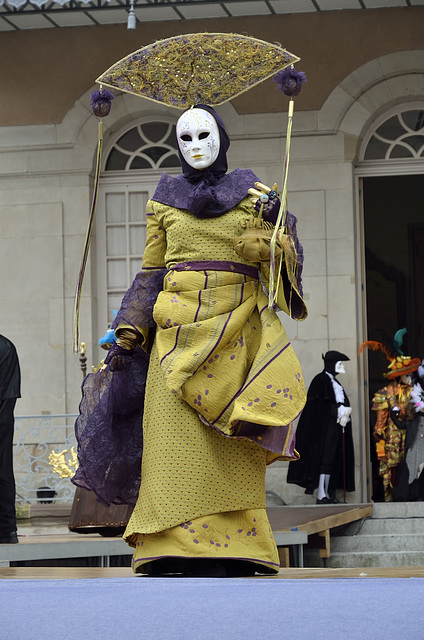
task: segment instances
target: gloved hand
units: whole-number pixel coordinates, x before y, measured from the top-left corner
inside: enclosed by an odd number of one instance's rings
[[[250,195],[255,196],[251,200],[251,202],[254,206],[256,211],[260,211],[262,205],[263,205],[262,218],[275,226],[280,208],[280,200],[276,191],[277,186],[275,183],[272,189],[259,182],[255,182],[255,187],[248,190]]]
[[[131,358],[134,352],[134,349],[126,349],[115,343],[109,350],[104,362],[103,368],[109,365],[111,371],[120,371],[126,368],[128,364],[128,358]]]
[[[233,244],[234,249],[237,254],[249,262],[270,262],[270,243],[274,230],[271,225],[256,217],[251,216],[240,224],[245,229],[241,235],[234,239]],[[281,239],[278,235],[275,251],[276,258],[281,254],[283,249]]]
[[[109,350],[104,362],[104,368],[109,365],[111,371],[119,371],[125,369],[128,365],[128,358],[132,357],[133,353],[138,341],[138,336],[135,330],[128,328],[122,328],[118,327],[116,331],[116,341]]]
[[[350,407],[339,407],[339,409],[344,409],[344,410],[339,417],[337,421],[342,427],[345,427],[350,420],[351,418],[352,408]]]

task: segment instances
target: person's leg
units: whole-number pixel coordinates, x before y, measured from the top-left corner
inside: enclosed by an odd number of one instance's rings
[[[13,458],[14,408],[17,400],[13,398],[0,401],[0,541],[12,542],[17,541],[16,532],[15,490],[15,482],[13,468]]]
[[[327,487],[328,485],[328,481],[330,476],[327,474],[323,474],[322,472],[319,477],[319,483],[318,488],[317,499],[320,501],[324,500],[323,499],[328,497],[326,491],[326,478],[328,478],[327,483]]]

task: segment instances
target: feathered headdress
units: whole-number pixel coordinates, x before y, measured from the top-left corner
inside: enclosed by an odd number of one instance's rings
[[[372,340],[366,341],[362,343],[358,352],[358,357],[365,347],[366,347],[374,351],[380,351],[385,354],[389,362],[388,371],[382,375],[388,379],[393,379],[401,376],[410,374],[417,370],[421,363],[420,358],[413,358],[410,356],[405,356],[401,350],[403,338],[407,331],[405,328],[396,332],[393,342],[393,349],[391,350],[381,342]]]

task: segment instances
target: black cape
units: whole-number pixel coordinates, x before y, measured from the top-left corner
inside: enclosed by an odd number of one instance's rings
[[[12,342],[4,336],[0,334],[0,400],[15,398],[20,398],[21,394],[20,389],[21,379],[19,362],[16,349]]]
[[[354,469],[354,454],[351,421],[345,426],[345,435],[343,444],[342,428],[337,422],[338,404],[336,400],[331,380],[324,370],[313,379],[308,390],[307,401],[299,421],[296,433],[296,449],[300,455],[300,459],[289,463],[287,482],[298,485],[305,488],[305,493],[312,494],[319,484],[319,477],[321,473],[330,473],[329,490],[330,494],[337,489],[355,490]],[[349,401],[345,393],[345,406],[349,406]],[[345,465],[343,465],[343,449],[345,454]]]

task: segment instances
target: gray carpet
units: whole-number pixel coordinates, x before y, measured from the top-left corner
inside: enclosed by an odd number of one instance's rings
[[[122,640],[144,639],[149,640],[256,640],[260,639],[321,640],[400,640],[424,637],[424,579],[379,578],[277,579],[146,578],[134,576],[129,578],[56,580],[0,580],[0,639],[5,640]]]

